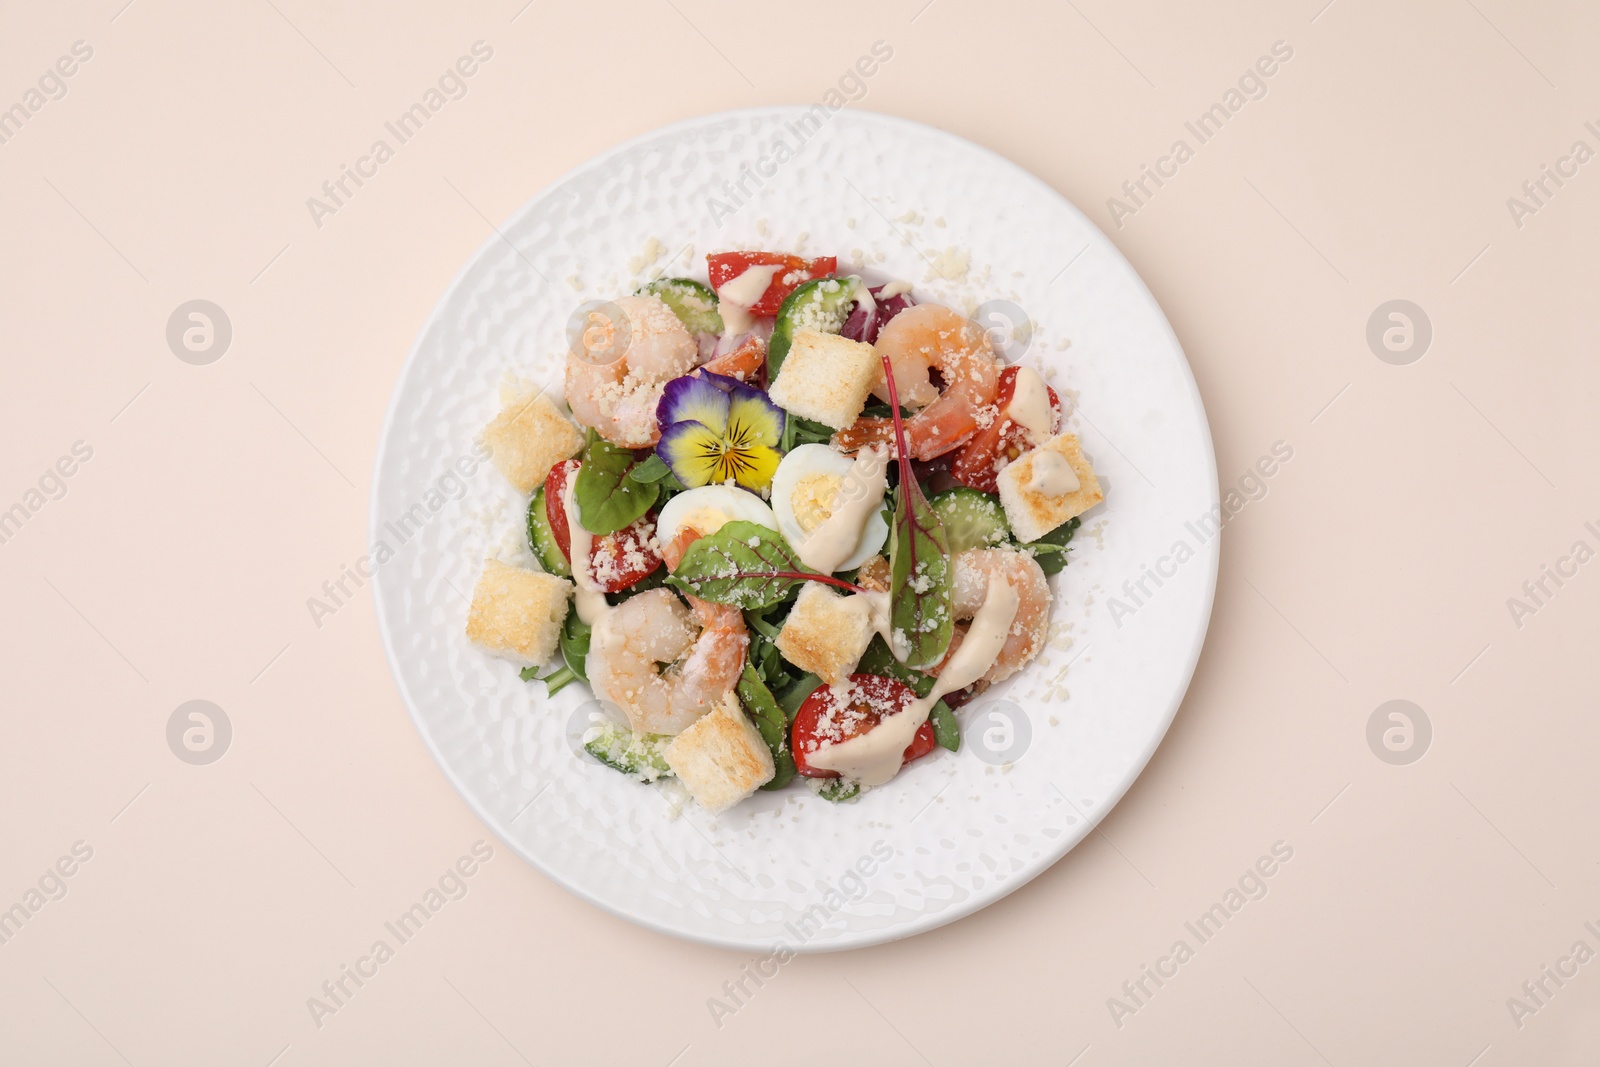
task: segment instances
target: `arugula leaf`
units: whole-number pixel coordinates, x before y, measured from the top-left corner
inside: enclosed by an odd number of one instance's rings
[[[781,789],[792,781],[796,774],[795,762],[786,742],[788,722],[783,710],[751,665],[747,664],[737,685],[738,696],[772,753],[775,767],[775,777],[759,788],[768,791]]]
[[[893,420],[900,478],[894,495],[896,503],[891,545],[891,628],[897,647],[892,649],[898,659],[914,669],[925,669],[938,663],[945,655],[953,635],[951,574],[948,540],[940,520],[925,497],[912,468],[891,363],[886,352],[882,357]]]
[[[660,492],[658,483],[633,481],[629,476],[636,463],[630,450],[612,444],[591,431],[572,491],[583,527],[598,536],[620,531],[641,517],[655,504]]]
[[[769,607],[783,600],[799,581],[819,581],[856,591],[861,588],[849,582],[809,570],[776,531],[755,523],[736,519],[714,533],[692,542],[666,584],[705,600],[750,610]]]
[[[1068,564],[1068,546],[1081,524],[1081,518],[1075,517],[1029,545],[1023,546],[1025,550],[1030,550],[1043,571],[1047,575],[1056,574]]]
[[[782,441],[782,450],[786,452],[802,444],[830,442],[835,431],[824,424],[810,420],[803,419],[790,413],[785,421],[785,426]]]
[[[586,658],[591,644],[592,628],[580,619],[575,608],[570,608],[558,641],[565,665],[578,678],[587,683]]]
[[[580,676],[567,666],[563,666],[547,675],[542,676],[538,675],[539,667],[527,667],[518,673],[523,681],[541,681],[547,683],[547,695],[552,696],[573,682],[580,680]]]

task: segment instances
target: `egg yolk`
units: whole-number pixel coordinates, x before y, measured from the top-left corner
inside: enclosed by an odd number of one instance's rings
[[[812,474],[798,480],[791,496],[791,504],[796,520],[803,531],[809,533],[819,526],[831,516],[833,504],[842,485],[842,477],[835,474]]]

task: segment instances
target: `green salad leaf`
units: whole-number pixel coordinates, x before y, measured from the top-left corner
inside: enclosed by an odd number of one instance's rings
[[[553,696],[568,685],[583,679],[568,666],[563,666],[542,677],[538,672],[541,668],[534,666],[520,670],[519,677],[525,681],[539,681],[547,683],[547,696]]]
[[[809,570],[777,532],[750,521],[737,520],[726,523],[716,532],[693,541],[666,583],[679,590],[712,602],[731,605],[745,610],[762,609],[779,603],[800,581],[819,581],[857,591],[854,584]]]
[[[680,493],[683,489],[683,483],[678,481],[677,475],[672,474],[672,467],[667,466],[667,462],[655,453],[650,453],[635,464],[634,469],[627,471],[627,480],[643,485],[658,483],[664,490]]]
[[[797,774],[794,759],[787,745],[787,720],[785,713],[753,667],[747,663],[737,685],[738,696],[771,751],[775,767],[775,777],[760,788],[769,791],[780,789],[789,784]]]
[[[643,516],[656,502],[661,488],[654,482],[640,482],[629,477],[637,463],[631,451],[606,441],[592,430],[573,487],[573,495],[578,507],[580,520],[584,528],[597,535],[619,532]]]
[[[592,627],[581,620],[575,608],[570,608],[558,641],[565,664],[576,676],[587,683],[586,659],[591,643]]]
[[[929,718],[932,725],[936,742],[942,747],[953,752],[960,750],[960,727],[954,713],[941,699],[931,711]]]
[[[895,509],[891,539],[891,631],[895,638],[894,656],[909,667],[920,670],[934,666],[944,657],[953,635],[952,593],[949,542],[939,517],[925,497],[911,465],[892,366],[886,353],[882,357],[893,420],[900,479],[895,491]]]
[[[824,684],[819,676],[807,672],[777,695],[778,701],[785,713],[788,722],[792,725],[802,704],[817,688]]]
[[[1022,550],[1031,553],[1045,575],[1055,574],[1067,566],[1069,545],[1082,520],[1078,516],[1065,523],[1033,542],[1020,546]]]

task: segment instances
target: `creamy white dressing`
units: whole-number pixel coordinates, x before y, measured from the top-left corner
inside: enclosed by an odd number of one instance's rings
[[[569,538],[569,545],[575,590],[574,604],[580,621],[592,626],[611,610],[601,588],[590,573],[589,562],[592,552],[593,535],[578,522],[578,511],[573,489],[576,478],[568,479],[563,491],[563,502]]]
[[[719,310],[724,323],[724,335],[730,337],[750,332],[756,322],[749,309],[761,298],[778,272],[785,269],[782,265],[753,265],[730,280],[717,290],[719,301]]]
[[[936,704],[946,694],[964,688],[981,678],[992,666],[1007,640],[1021,600],[1013,585],[993,576],[986,587],[984,600],[959,648],[948,660],[928,695],[915,701],[866,732],[844,741],[825,743],[805,758],[811,766],[836,771],[867,786],[879,786],[893,778],[902,765],[904,753]],[[887,602],[887,594],[877,594]]]
[[[1051,436],[1053,420],[1047,385],[1036,370],[1026,367],[1018,367],[1012,396],[1004,413],[1007,418],[1027,431],[1033,445],[1040,445]]]
[[[887,482],[887,451],[881,448],[868,448],[860,451],[844,476],[831,504],[829,517],[793,546],[802,563],[819,573],[832,574],[854,553],[862,537],[866,522],[882,508]]]
[[[913,287],[910,282],[895,280],[887,283],[882,287],[877,297],[878,302],[886,302],[895,297],[909,293]]]
[[[1024,487],[1029,491],[1053,497],[1061,496],[1078,491],[1080,484],[1078,477],[1064,456],[1054,450],[1041,448],[1033,452],[1028,480]]]

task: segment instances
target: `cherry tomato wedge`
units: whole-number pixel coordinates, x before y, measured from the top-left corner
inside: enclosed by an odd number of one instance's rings
[[[590,554],[590,572],[604,592],[618,592],[628,588],[649,575],[662,565],[662,557],[650,546],[656,517],[653,510],[623,530],[594,538]],[[571,560],[570,536],[564,502],[566,485],[582,464],[572,458],[551,469],[545,485],[546,514],[558,547],[564,556]]]
[[[847,740],[873,729],[886,717],[902,710],[917,699],[910,687],[894,679],[868,674],[852,674],[849,680],[854,691],[847,710],[836,707],[840,688],[821,684],[800,706],[792,727],[791,746],[798,774],[815,778],[837,778],[838,772],[811,766],[806,759],[826,742]],[[903,763],[908,763],[930,753],[936,745],[932,724],[924,721],[903,753]],[[835,723],[824,736],[824,717],[830,714]]]
[[[754,315],[775,316],[783,300],[799,285],[812,279],[833,274],[838,266],[836,257],[803,258],[779,253],[739,251],[707,255],[709,277],[712,288],[718,289],[753,266],[779,266],[768,287],[751,308]]]
[[[1000,374],[996,399],[997,415],[988,427],[982,427],[956,455],[950,469],[951,476],[960,484],[989,493],[997,492],[996,462],[1003,453],[1007,461],[1015,460],[1030,447],[1026,429],[1006,418],[1004,413],[1014,394],[1018,367],[1006,367]],[[1061,415],[1060,401],[1055,391],[1047,386],[1053,426],[1059,426]]]

